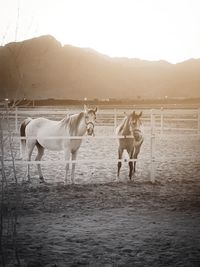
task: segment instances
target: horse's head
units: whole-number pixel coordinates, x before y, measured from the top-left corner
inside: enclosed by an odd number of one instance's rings
[[[88,136],[89,135],[94,135],[94,129],[96,118],[96,116],[97,108],[93,109],[88,109],[86,105],[84,107],[84,112],[86,127]]]
[[[142,113],[141,111],[138,115],[134,110],[129,116],[129,129],[131,133],[132,131],[133,135],[135,131],[140,129],[141,124],[142,124],[140,119],[142,115]]]

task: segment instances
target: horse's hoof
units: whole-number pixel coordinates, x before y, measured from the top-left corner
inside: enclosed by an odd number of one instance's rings
[[[39,177],[40,181],[40,183],[45,183],[44,177]]]
[[[31,180],[24,180],[23,179],[22,184],[27,185],[25,184],[30,184],[31,182]]]
[[[116,178],[113,178],[114,183],[115,182],[119,182],[120,180],[118,176],[114,177]]]
[[[75,181],[73,177],[71,180],[71,185],[74,185],[75,183]]]
[[[68,183],[68,181],[66,180],[64,180],[63,184],[65,187]]]

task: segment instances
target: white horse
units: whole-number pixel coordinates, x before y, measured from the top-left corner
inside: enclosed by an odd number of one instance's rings
[[[143,135],[141,129],[141,123],[142,125],[140,118],[142,115],[142,111],[138,114],[136,114],[134,110],[131,114],[125,116],[124,120],[122,122],[116,129],[116,133],[118,136],[122,136],[125,138],[119,138],[118,157],[119,160],[123,159],[122,158],[123,152],[125,149],[128,153],[130,159],[137,159],[141,146],[143,142]],[[129,178],[131,181],[132,175],[132,173],[136,171],[136,161],[134,161],[134,167],[133,165],[133,161],[129,161]],[[119,178],[120,169],[122,164],[121,161],[118,161],[118,172],[117,174]]]
[[[78,150],[81,144],[82,139],[67,139],[64,137],[79,136],[83,136],[87,132],[88,135],[94,135],[94,128],[96,117],[97,108],[93,109],[89,109],[84,105],[84,111],[78,114],[75,114],[70,116],[68,115],[60,121],[55,121],[44,118],[35,118],[37,119],[28,118],[23,121],[20,128],[20,133],[21,137],[25,137],[28,139],[21,139],[21,148],[23,159],[27,151],[27,160],[30,161],[33,150],[36,145],[38,152],[35,160],[40,161],[44,153],[45,148],[50,150],[59,151],[64,150],[65,158],[66,161],[70,160],[70,156],[72,160],[76,160]],[[39,175],[40,181],[44,182],[43,174],[42,173],[40,164],[37,164]],[[72,162],[71,182],[74,183],[75,162]],[[69,167],[69,163],[66,163],[65,183],[67,182],[67,178]],[[28,163],[27,170],[27,176],[29,182],[30,180],[30,166]],[[48,139],[44,137],[51,137],[53,139]],[[56,140],[52,137],[58,137]]]

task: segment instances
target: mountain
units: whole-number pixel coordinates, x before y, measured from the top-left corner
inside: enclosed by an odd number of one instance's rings
[[[68,45],[62,46],[53,36],[43,36],[20,42],[14,42],[0,47],[0,98],[32,98],[39,99],[43,98],[72,99],[82,99],[86,96],[88,99],[101,98],[129,99],[142,98],[162,98],[166,96],[171,97],[200,97],[200,59],[193,59],[177,64],[171,64],[165,61],[147,61],[138,59],[120,58],[112,58],[87,48],[79,48]]]

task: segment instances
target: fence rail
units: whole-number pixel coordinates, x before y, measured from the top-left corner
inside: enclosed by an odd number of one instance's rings
[[[51,160],[37,161],[35,160],[31,161],[16,159],[15,162],[16,164],[23,165],[35,165],[40,164],[44,165],[55,164],[75,163],[107,163],[109,162],[104,159],[87,159],[69,160],[57,160],[55,161]],[[110,158],[109,163],[126,162],[135,162],[138,160],[136,159],[119,159],[121,160],[115,159],[111,159]],[[6,161],[9,162],[11,161]]]
[[[80,139],[84,140],[104,139],[102,140],[109,139],[130,139],[128,138],[134,139],[134,137],[132,136],[125,136],[107,135],[86,136],[88,135],[84,136],[50,136],[40,137],[40,139],[51,140],[59,140],[57,139],[64,140],[80,140]],[[200,137],[200,133],[196,133],[180,134],[161,134],[155,133],[155,136],[160,138],[165,137],[175,136],[179,137],[180,136],[185,137],[187,134],[187,136]],[[23,140],[30,140],[39,138],[36,136],[23,137],[15,136],[14,139]],[[151,133],[148,134],[146,133],[142,135],[145,137],[150,137],[152,136]]]
[[[44,165],[54,164],[59,165],[57,164],[74,163],[103,163],[107,164],[108,162],[106,159],[86,159],[68,160],[44,160],[40,161],[34,160],[29,161],[25,160],[17,159],[17,157],[14,161],[15,165],[35,165],[39,164]],[[160,157],[156,157],[152,160],[155,164],[156,163],[168,160],[173,160],[177,159],[177,156],[162,156]],[[120,162],[125,163],[132,162],[136,162],[139,160],[137,159],[129,159],[123,158],[125,159],[119,159],[119,161],[116,157],[116,159],[109,159],[109,163],[116,163]],[[5,160],[4,163],[4,165],[10,165],[12,161],[13,160]],[[189,158],[185,156],[184,156],[179,156],[178,159],[182,159],[185,160]],[[149,159],[146,161],[150,163],[151,160]],[[140,157],[140,161],[141,160],[144,158]]]
[[[196,123],[196,130],[200,131],[200,109],[164,109],[154,109],[153,110],[143,109],[143,121],[148,123],[151,119],[151,114],[153,113],[155,118],[154,119],[159,125],[162,134],[165,129],[164,121],[168,121],[176,122],[180,121],[184,122],[189,121]],[[29,110],[29,109],[16,108],[11,111],[2,110],[1,113],[4,114],[8,114],[10,118],[15,118],[15,131],[17,132],[19,129],[19,120],[27,116],[31,116],[36,115],[34,116],[43,115],[54,116],[54,120],[56,115],[60,115],[73,114],[81,111],[81,109],[67,109],[59,110],[55,109],[53,110],[33,109]],[[103,110],[99,109],[97,114],[98,116],[97,120],[99,125],[105,124],[112,125],[116,127],[118,122],[124,115],[124,111],[130,112],[130,109],[123,110],[119,109],[109,109]],[[173,127],[173,131],[174,130],[179,128]],[[177,117],[171,117],[175,115]],[[189,117],[184,116],[190,116]]]

